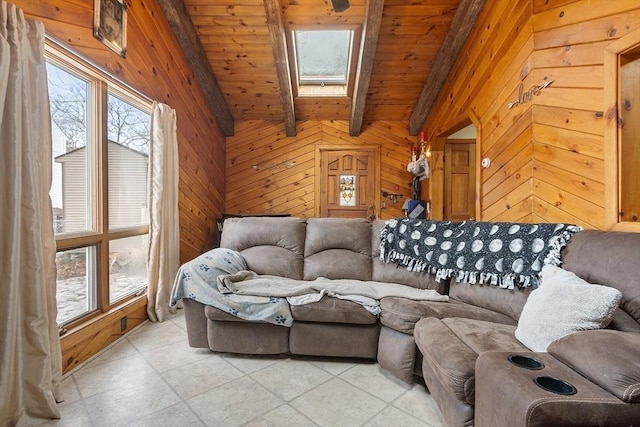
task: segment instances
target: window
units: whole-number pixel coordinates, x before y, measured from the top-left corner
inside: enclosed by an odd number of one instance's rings
[[[112,307],[145,290],[147,277],[146,259],[149,227],[147,200],[147,172],[149,161],[150,123],[150,103],[128,88],[116,82],[91,65],[52,45],[47,45],[47,67],[50,102],[53,149],[52,157],[53,175],[50,197],[52,201],[57,251],[56,261],[57,275],[58,324],[78,323],[92,314],[109,311]]]
[[[294,30],[291,34],[293,49],[292,71],[295,77],[298,95],[303,96],[347,96],[349,83],[352,78],[355,37],[355,30]]]

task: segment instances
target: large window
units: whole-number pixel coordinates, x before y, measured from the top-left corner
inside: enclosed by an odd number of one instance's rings
[[[146,289],[147,271],[146,260],[149,226],[147,200],[147,172],[149,160],[150,120],[150,103],[129,89],[117,83],[94,67],[52,46],[47,46],[47,67],[52,125],[53,152],[52,156],[53,176],[50,194],[52,202],[57,251],[57,295],[59,324],[70,324],[97,313],[105,312],[132,296],[141,294]]]

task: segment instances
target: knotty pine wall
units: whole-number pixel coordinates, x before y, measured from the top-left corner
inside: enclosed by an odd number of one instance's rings
[[[588,228],[604,229],[605,206],[604,185],[604,84],[603,67],[605,46],[620,37],[640,27],[640,3],[636,0],[605,1],[593,0],[520,0],[487,2],[424,127],[434,150],[439,150],[440,137],[474,116],[479,122],[478,160],[489,156],[493,164],[487,169],[480,169],[478,194],[481,220],[547,222],[573,222]],[[555,81],[530,102],[508,109],[506,104],[518,98],[518,87],[521,82],[525,91],[535,85],[540,85],[547,78]]]
[[[222,214],[224,201],[224,145],[225,139],[213,116],[186,60],[156,0],[128,0],[127,57],[121,58],[92,36],[94,0],[9,0],[24,10],[25,14],[44,23],[47,33],[154,100],[164,103],[176,110],[179,148],[179,174],[180,258],[183,263],[211,248],[216,242],[216,228],[215,219]]]
[[[227,137],[226,168],[227,191],[225,202],[226,212],[241,214],[286,213],[299,217],[307,218],[315,216],[315,154],[317,146],[342,145],[356,147],[360,145],[378,145],[381,149],[381,191],[404,194],[395,205],[386,197],[386,207],[380,211],[380,218],[386,219],[403,215],[402,204],[411,194],[411,175],[405,170],[410,157],[410,144],[416,140],[407,134],[407,122],[392,122],[378,121],[364,124],[361,136],[349,137],[349,121],[297,121],[297,136],[286,137],[283,123],[264,121],[245,121],[236,123],[234,137]],[[293,161],[293,166],[287,167]]]

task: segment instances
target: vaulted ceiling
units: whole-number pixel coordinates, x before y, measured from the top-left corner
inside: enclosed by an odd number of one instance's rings
[[[352,0],[348,9],[340,14],[334,11],[330,0],[160,0],[163,9],[225,134],[232,135],[234,120],[263,120],[284,121],[288,135],[295,135],[295,122],[302,120],[349,119],[351,135],[358,135],[363,122],[379,120],[406,121],[410,134],[417,134],[484,4],[484,0]],[[363,28],[353,95],[349,97],[296,97],[289,71],[285,32],[293,28],[316,29]]]

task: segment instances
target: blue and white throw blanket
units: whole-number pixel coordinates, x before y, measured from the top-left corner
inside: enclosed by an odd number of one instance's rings
[[[216,248],[182,265],[177,273],[172,290],[170,305],[175,306],[178,300],[185,298],[195,300],[203,304],[212,306],[240,318],[247,320],[262,320],[276,325],[291,326],[293,321],[289,305],[285,298],[246,295],[228,294],[221,294],[216,286],[218,276],[234,274],[247,269],[247,265],[242,255],[235,251],[223,248]]]
[[[544,264],[559,266],[561,262],[561,252],[571,236],[583,228],[573,225],[540,223],[536,224],[466,221],[456,222],[403,218],[388,221],[381,230],[380,257],[383,261],[396,263],[405,266],[408,270],[420,272],[425,271],[435,274],[437,280],[444,278],[452,278],[459,282],[492,284],[503,288],[512,289],[516,286],[537,288],[539,281],[539,275]]]

